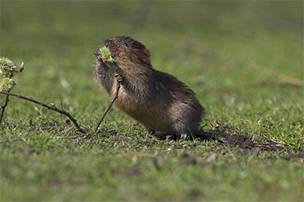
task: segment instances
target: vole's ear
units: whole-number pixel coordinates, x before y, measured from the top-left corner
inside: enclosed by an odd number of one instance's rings
[[[142,52],[146,55],[146,57],[150,58],[150,51],[148,49],[144,48]]]
[[[150,66],[150,53],[148,49],[144,48],[142,49],[138,49],[137,52],[137,56],[138,58],[142,63],[147,65]]]

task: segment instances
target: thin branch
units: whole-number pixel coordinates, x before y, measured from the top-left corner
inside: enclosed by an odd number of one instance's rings
[[[9,95],[5,95],[4,101],[3,105],[0,106],[1,107],[0,118],[0,125],[1,125],[4,115],[4,113],[6,109],[6,108],[8,105],[9,99]],[[8,94],[10,91],[9,89]]]
[[[26,97],[24,96],[11,93],[4,92],[0,92],[0,94],[9,96],[24,100],[31,102],[46,108],[50,110],[54,111],[63,115],[69,118],[74,125],[77,129],[78,131],[82,133],[86,133],[86,131],[80,126],[75,118],[68,112],[64,110],[60,109],[55,106],[43,103],[39,101],[32,98]]]
[[[99,121],[95,129],[94,133],[97,133],[99,127],[103,121],[107,114],[109,112],[113,105],[116,100],[117,100],[120,87],[120,81],[118,81],[117,84],[117,86],[114,98],[113,99],[108,107]]]

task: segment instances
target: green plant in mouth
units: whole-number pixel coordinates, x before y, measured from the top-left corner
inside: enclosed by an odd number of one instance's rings
[[[99,48],[100,55],[103,61],[104,61],[112,63],[114,62],[113,56],[112,58],[111,53],[109,49],[105,46],[101,48]]]

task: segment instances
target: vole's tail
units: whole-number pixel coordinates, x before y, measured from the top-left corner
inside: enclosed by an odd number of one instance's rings
[[[216,141],[222,144],[231,145],[237,145],[241,147],[249,147],[249,146],[253,147],[255,144],[248,136],[240,135],[231,135],[227,133],[224,131],[216,130],[212,130],[204,131],[201,129],[200,129],[196,131],[194,135],[195,138],[198,138],[203,141]]]
[[[218,140],[218,138],[216,134],[211,132],[205,131],[201,130],[203,129],[199,129],[197,130],[193,133],[193,137],[196,138],[197,138],[203,141],[211,141]]]
[[[197,138],[203,141],[216,141],[223,144],[235,144],[235,139],[230,136],[224,133],[225,132],[216,131],[208,130],[210,131],[205,131],[201,129],[198,130],[194,132],[194,138]]]

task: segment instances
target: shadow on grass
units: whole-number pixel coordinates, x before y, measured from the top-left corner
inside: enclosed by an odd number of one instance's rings
[[[262,151],[271,151],[284,150],[288,149],[283,145],[269,140],[262,140],[262,139],[255,141],[246,134],[241,134],[243,133],[236,134],[235,132],[231,133],[228,131],[224,129],[217,128],[215,129],[205,130],[204,132],[204,136],[200,138],[203,141],[215,141],[221,144],[239,147],[239,148],[243,149],[252,150],[257,152]]]
[[[297,159],[304,159],[304,144],[299,149],[295,151],[282,144],[260,137],[254,140],[247,134],[231,127],[223,125],[225,126],[219,126],[214,129],[204,130],[204,136],[200,138],[202,142],[203,141],[215,141],[223,145],[234,146],[247,151],[255,153],[262,152],[275,152],[277,151],[284,155],[279,155],[284,159],[288,160]]]

